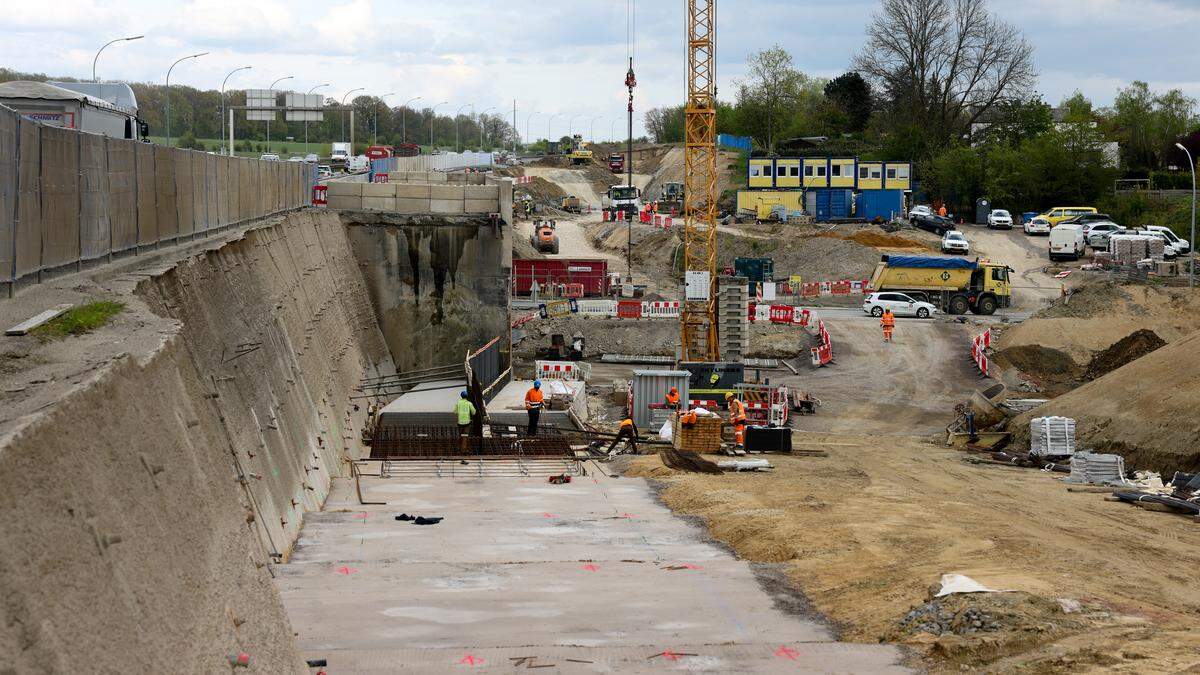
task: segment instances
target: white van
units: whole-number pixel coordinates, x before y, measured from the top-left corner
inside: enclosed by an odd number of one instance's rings
[[[1159,232],[1176,250],[1180,254],[1188,253],[1191,249],[1190,242],[1179,237],[1169,228],[1162,226],[1155,226],[1151,225],[1144,228],[1151,232]]]
[[[1051,230],[1049,236],[1049,259],[1053,261],[1061,259],[1078,259],[1085,252],[1086,244],[1083,229],[1079,224],[1061,224]]]

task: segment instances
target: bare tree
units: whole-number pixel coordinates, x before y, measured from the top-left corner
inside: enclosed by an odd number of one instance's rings
[[[780,46],[776,45],[769,49],[753,54],[748,61],[749,80],[737,82],[738,91],[737,95],[739,107],[746,111],[750,120],[748,125],[763,141],[769,152],[773,152],[777,130],[784,124],[787,117],[802,101],[806,88],[811,86],[811,81],[806,75],[795,69],[792,56]]]
[[[1017,28],[989,13],[986,0],[884,0],[867,28],[869,46],[855,58],[855,67],[889,96],[895,112],[922,130],[933,147],[942,146],[961,136],[1000,101],[1027,97],[1036,80],[1032,48]]]

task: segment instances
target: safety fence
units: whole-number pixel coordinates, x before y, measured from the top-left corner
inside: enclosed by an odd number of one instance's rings
[[[491,167],[494,163],[493,155],[489,153],[480,153],[465,152],[461,153],[445,153],[429,155],[419,155],[408,157],[395,157],[372,160],[371,165],[371,173],[449,171],[461,169]]]
[[[775,291],[777,295],[787,295],[799,297],[820,297],[867,294],[871,292],[869,280],[841,280],[837,281],[822,281],[795,283],[791,282],[776,282]]]
[[[41,124],[0,105],[0,288],[11,293],[17,281],[40,280],[43,274],[186,238],[195,238],[238,223],[309,204],[316,165],[235,158],[120,139]]]
[[[989,362],[986,351],[991,345],[992,336],[990,328],[983,333],[973,338],[971,342],[971,357],[976,366],[984,377],[989,376]]]
[[[813,365],[819,367],[827,365],[833,361],[833,354],[831,338],[822,319],[817,316],[813,315],[809,317],[811,325],[815,326],[817,336],[820,340],[819,345],[810,349]]]
[[[535,363],[535,374],[538,380],[579,380],[581,372],[576,363],[572,362],[538,360]]]
[[[521,316],[513,321],[513,327],[519,327],[533,320],[562,317],[574,314],[603,318],[634,319],[679,319],[682,309],[682,301],[603,300],[570,298],[550,301],[540,304],[537,310]],[[789,305],[754,303],[748,304],[748,318],[750,322],[774,323],[807,327],[817,320],[815,314],[809,310]]]

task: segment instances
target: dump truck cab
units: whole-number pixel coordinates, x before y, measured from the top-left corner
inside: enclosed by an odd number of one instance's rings
[[[622,211],[629,217],[636,215],[642,208],[640,189],[635,186],[617,185],[611,187],[605,194],[605,208],[614,212]]]
[[[871,278],[871,288],[875,291],[888,291],[899,292],[930,302],[946,313],[962,315],[970,311],[977,314],[991,315],[999,308],[1011,306],[1011,268],[1004,264],[982,259],[974,261],[954,258],[884,255]]]

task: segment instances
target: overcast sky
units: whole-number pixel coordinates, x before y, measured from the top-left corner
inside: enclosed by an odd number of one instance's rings
[[[212,52],[176,67],[172,81],[214,90],[231,68],[253,66],[230,79],[230,88],[265,88],[277,77],[296,76],[279,86],[302,90],[328,81],[333,86],[317,91],[338,96],[358,86],[375,95],[396,92],[388,101],[396,104],[418,95],[425,106],[449,100],[437,112],[452,113],[464,104],[505,109],[510,116],[516,98],[519,130],[524,135],[530,111],[534,136],[545,136],[550,114],[555,113],[553,135],[564,135],[573,115],[575,131],[587,134],[593,115],[605,116],[595,123],[595,136],[605,138],[624,111],[626,56],[626,0],[387,0],[62,0],[44,5],[26,1],[6,3],[0,65],[20,70],[88,78],[96,49],[115,36],[145,34],[143,41],[113,45],[99,58],[100,78],[161,82],[173,59],[195,52]],[[1110,104],[1117,89],[1135,78],[1146,80],[1156,89],[1178,88],[1200,98],[1200,43],[1194,38],[1200,22],[1200,0],[992,0],[992,9],[1022,29],[1035,46],[1041,93],[1054,104],[1078,88],[1100,105]],[[721,0],[718,5],[718,76],[723,97],[728,99],[750,53],[778,43],[793,53],[798,67],[809,75],[831,77],[845,71],[853,54],[863,48],[864,28],[878,0]],[[641,130],[641,112],[653,106],[680,103],[685,95],[685,0],[637,0],[636,125]]]

